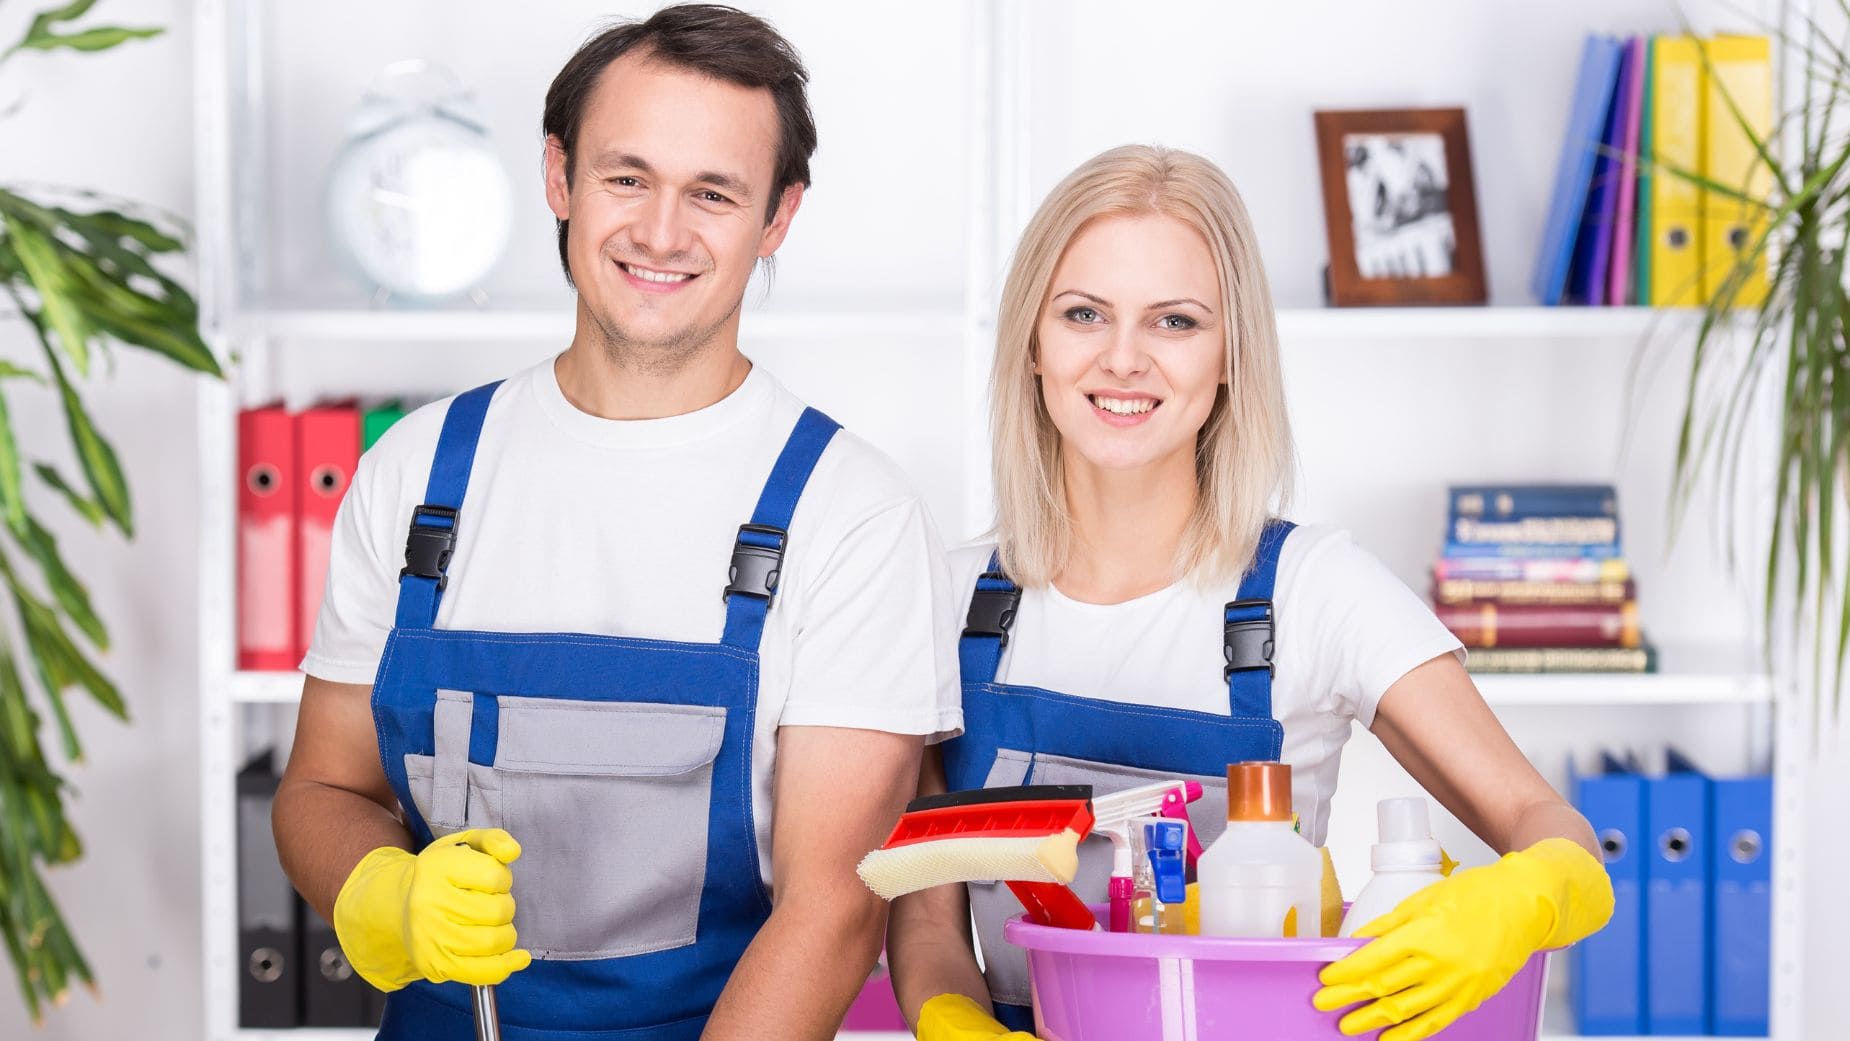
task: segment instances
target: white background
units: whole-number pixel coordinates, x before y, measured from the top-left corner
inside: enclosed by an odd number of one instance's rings
[[[1102,148],[1136,139],[1199,149],[1229,170],[1252,211],[1280,306],[1315,306],[1324,238],[1310,115],[1313,108],[1466,105],[1492,300],[1523,304],[1583,32],[1672,30],[1675,13],[1658,1],[1489,4],[1420,0],[1398,3],[1307,3],[1241,12],[1207,4],[1067,4],[1030,4],[1029,134],[1005,144],[1026,175],[997,213],[1008,242],[1027,210],[1070,166]],[[807,201],[762,311],[948,315],[909,334],[800,343],[761,341],[752,351],[794,388],[888,450],[915,476],[948,536],[974,535],[986,513],[980,462],[964,453],[972,378],[955,325],[972,275],[996,259],[970,242],[963,214],[972,203],[966,20],[988,14],[966,4],[776,4],[763,7],[809,59],[822,140]],[[1296,519],[1344,524],[1416,589],[1440,538],[1444,485],[1452,480],[1588,479],[1617,481],[1648,632],[1675,645],[1738,644],[1752,607],[1727,581],[1706,523],[1666,551],[1664,510],[1678,355],[1647,362],[1640,395],[1626,393],[1637,338],[1537,336],[1286,338],[1287,378],[1303,473]],[[53,882],[102,983],[100,1000],[82,993],[48,1020],[44,1038],[197,1038],[201,1028],[196,620],[199,515],[191,381],[125,350],[118,369],[88,393],[134,484],[139,538],[130,546],[66,520],[55,528],[115,634],[108,665],[136,715],[130,728],[79,705],[89,760],[69,770],[88,856]],[[537,15],[505,5],[348,3],[275,5],[261,44],[269,147],[247,159],[267,190],[257,281],[244,306],[362,307],[366,295],[337,271],[319,233],[319,185],[352,98],[381,64],[416,53],[447,62],[477,88],[517,191],[515,244],[486,287],[499,306],[568,307],[539,190],[538,114],[545,84],[604,8],[560,3]],[[191,214],[194,206],[192,13],[186,3],[116,0],[93,19],[170,26],[168,36],[103,55],[20,55],[0,75],[0,108],[24,92],[24,110],[0,124],[0,180],[83,184]],[[1718,772],[1746,766],[1741,709],[1529,709],[1504,713],[1523,747],[1557,780],[1568,751],[1675,739]],[[340,389],[450,392],[563,346],[533,342],[453,351],[429,344],[386,355],[373,345],[291,344],[272,378],[296,397]],[[1810,1037],[1827,1037],[1834,967],[1850,963],[1850,918],[1838,900],[1850,766],[1842,731],[1820,741],[1807,842]],[[1352,892],[1384,777],[1377,744],[1358,735],[1332,833]],[[23,439],[43,447],[64,437],[53,403],[13,390],[10,399]],[[25,1036],[20,1001],[0,982],[0,1038]],[[0,10],[0,40],[15,40],[36,5],[18,0]],[[3,322],[0,351],[25,350],[25,330]]]

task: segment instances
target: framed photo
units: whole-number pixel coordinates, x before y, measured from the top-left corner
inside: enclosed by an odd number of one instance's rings
[[[1332,305],[1483,304],[1487,294],[1464,109],[1321,111],[1314,113],[1329,251],[1328,288]]]

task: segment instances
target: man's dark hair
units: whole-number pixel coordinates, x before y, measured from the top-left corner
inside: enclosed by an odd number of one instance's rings
[[[732,7],[713,4],[682,4],[664,8],[644,21],[626,21],[607,27],[582,45],[556,76],[547,92],[542,119],[543,134],[561,141],[568,187],[572,177],[577,138],[586,105],[603,71],[616,59],[640,48],[653,60],[743,87],[769,90],[776,105],[780,128],[773,180],[765,215],[766,224],[774,218],[785,190],[795,184],[810,185],[809,160],[817,145],[817,134],[807,97],[807,73],[796,50],[768,22]],[[557,221],[558,248],[568,284],[572,282],[567,249],[569,220]]]

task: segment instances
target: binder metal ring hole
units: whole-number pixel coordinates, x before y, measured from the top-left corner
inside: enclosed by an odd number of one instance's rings
[[[1763,850],[1763,840],[1759,833],[1750,829],[1744,829],[1731,836],[1729,843],[1729,855],[1734,862],[1745,865],[1758,860]]]
[[[1627,852],[1627,842],[1623,833],[1615,829],[1606,829],[1599,834],[1599,840],[1603,855],[1603,863],[1612,864],[1621,861]]]
[[[1660,847],[1662,854],[1667,861],[1674,863],[1682,862],[1691,854],[1692,840],[1691,832],[1679,827],[1666,830],[1660,838]]]
[[[323,978],[332,982],[344,982],[352,978],[354,974],[353,969],[341,950],[336,947],[323,950],[319,957],[319,971]]]
[[[272,494],[277,491],[280,484],[280,475],[275,467],[267,464],[261,464],[251,468],[247,474],[247,485],[252,492],[261,496]]]
[[[1689,243],[1689,234],[1686,229],[1678,227],[1669,229],[1666,237],[1667,245],[1673,249],[1684,249]]]
[[[284,961],[282,953],[274,948],[262,947],[254,950],[251,954],[248,967],[251,976],[262,983],[274,983],[280,979],[284,970]]]
[[[311,486],[318,492],[324,495],[332,494],[340,488],[342,472],[339,468],[332,466],[323,466],[315,469],[311,477]]]

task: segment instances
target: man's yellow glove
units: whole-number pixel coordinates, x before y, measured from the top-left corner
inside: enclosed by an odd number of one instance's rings
[[[918,1041],[1036,1041],[1033,1035],[1018,1031],[1011,1031],[982,1009],[977,1002],[962,994],[946,993],[931,998],[921,1006],[916,1033]]]
[[[1391,1026],[1380,1041],[1418,1041],[1442,1030],[1502,988],[1536,950],[1566,946],[1604,927],[1614,909],[1611,885],[1603,865],[1584,848],[1564,838],[1550,838],[1484,867],[1462,870],[1411,895],[1393,911],[1364,925],[1354,936],[1373,940],[1356,952],[1324,968],[1313,1003],[1319,1011],[1332,1011],[1370,999],[1379,999],[1344,1016],[1339,1025],[1344,1034],[1356,1035]]]
[[[377,848],[363,858],[342,886],[334,906],[333,925],[345,957],[359,975],[381,991],[394,991],[416,980],[494,985],[531,963],[529,952],[517,950],[510,864],[521,854],[519,845],[504,829],[467,830],[437,840],[416,855],[395,847]]]

